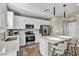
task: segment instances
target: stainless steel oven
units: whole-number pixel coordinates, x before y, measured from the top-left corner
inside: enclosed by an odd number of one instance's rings
[[[35,34],[33,33],[25,33],[25,37],[26,45],[34,44],[35,42]]]
[[[26,42],[35,41],[35,35],[27,35],[26,38]]]

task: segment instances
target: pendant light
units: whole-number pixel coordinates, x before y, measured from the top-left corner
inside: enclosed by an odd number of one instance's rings
[[[66,15],[65,9],[66,5],[63,5],[64,9],[64,17],[65,19]]]
[[[53,8],[54,12],[53,13],[55,16],[55,5]]]

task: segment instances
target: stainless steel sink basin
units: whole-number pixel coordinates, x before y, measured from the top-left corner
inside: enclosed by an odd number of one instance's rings
[[[14,37],[12,38],[8,38],[4,41],[10,41],[18,39],[16,38],[18,37]]]
[[[5,37],[7,38],[2,41],[10,41],[18,39],[17,38],[17,36],[7,36],[9,37]]]

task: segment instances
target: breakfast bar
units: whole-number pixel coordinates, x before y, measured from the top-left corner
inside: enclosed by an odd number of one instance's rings
[[[51,50],[50,46],[60,43],[61,42],[67,42],[72,39],[72,37],[64,36],[59,36],[55,37],[51,36],[42,36],[44,37],[40,40],[44,43],[41,43],[43,51],[43,55],[46,55],[44,56],[48,55],[47,56],[50,55],[51,55],[51,53],[50,48]],[[50,45],[50,44],[51,44],[52,45]],[[41,47],[40,46],[40,48],[41,48]],[[46,49],[45,50],[45,48],[46,48]]]

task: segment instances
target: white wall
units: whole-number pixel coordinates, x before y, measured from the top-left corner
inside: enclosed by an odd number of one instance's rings
[[[77,45],[79,48],[79,17],[77,17],[75,18],[77,22],[76,31],[76,37],[78,40],[78,44]]]
[[[50,18],[50,23],[52,31],[51,30],[51,35],[63,35],[63,18],[61,17],[54,16],[54,18],[53,16],[51,20]]]
[[[78,48],[79,46],[79,17],[73,16],[69,16],[71,17],[64,19],[67,21],[69,21],[76,20],[77,24],[76,25],[76,37],[74,38],[78,39],[77,46]]]

